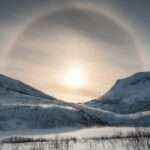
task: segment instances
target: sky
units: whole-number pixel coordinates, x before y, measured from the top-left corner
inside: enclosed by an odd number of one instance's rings
[[[1,73],[27,83],[51,95],[64,100],[74,102],[84,102],[99,97],[109,90],[117,80],[125,77],[137,72],[145,71],[149,71],[150,67],[150,28],[150,8],[149,10],[150,0],[66,0],[11,0],[0,0],[0,72]]]

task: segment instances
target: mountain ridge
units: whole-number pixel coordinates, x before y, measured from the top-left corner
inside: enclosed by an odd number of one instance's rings
[[[50,96],[39,90],[37,90],[29,85],[24,83],[23,82],[12,78],[2,74],[0,74],[0,88],[3,88],[9,91],[12,91],[17,92],[21,94],[33,96],[42,97],[48,99],[56,99],[55,97],[51,96]]]
[[[100,108],[114,112],[121,113],[125,113],[125,114],[129,113],[133,113],[145,111],[149,111],[150,109],[150,72],[140,72],[128,77],[123,79],[117,80],[113,87],[105,94],[101,97],[97,99],[87,102],[86,105],[97,108]]]

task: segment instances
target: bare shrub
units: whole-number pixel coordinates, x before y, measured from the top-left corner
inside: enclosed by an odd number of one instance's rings
[[[135,130],[135,132],[134,132],[129,135],[130,139],[129,137],[127,140],[126,148],[129,150],[129,149],[138,150],[149,150],[150,148],[150,131],[149,129],[137,128]]]

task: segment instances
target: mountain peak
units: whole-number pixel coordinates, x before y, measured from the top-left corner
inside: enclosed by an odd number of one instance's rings
[[[150,72],[138,72],[140,73],[136,73],[131,76],[129,76],[129,77],[117,80],[114,86],[113,86],[111,90],[114,90],[115,88],[129,86],[133,85],[131,86],[135,85],[136,86],[138,84],[143,84],[147,82],[150,82]]]

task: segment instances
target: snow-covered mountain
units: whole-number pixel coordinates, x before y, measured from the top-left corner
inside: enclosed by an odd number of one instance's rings
[[[39,101],[41,103],[49,102],[49,100],[53,101],[57,101],[55,100],[57,99],[44,93],[38,90],[37,90],[26,84],[17,80],[11,78],[0,74],[0,104],[15,104],[15,103],[19,104],[26,103],[26,104],[33,103],[37,103]]]
[[[21,82],[2,75],[0,75],[0,129],[1,131],[29,129],[44,129],[60,127],[78,127],[97,126],[95,125],[104,126],[150,126],[150,104],[149,100],[150,96],[149,90],[150,88],[150,73],[139,73],[125,79],[119,80],[111,90],[102,97],[85,104],[76,104],[68,103],[48,95],[29,86]]]
[[[140,112],[150,111],[150,72],[143,72],[135,74],[132,76],[128,77],[124,79],[118,80],[114,86],[103,96],[99,98],[94,100],[87,103],[88,106],[96,108],[100,108],[105,110],[122,114],[126,114]]]
[[[42,92],[35,89],[17,80],[9,78],[9,77],[2,75],[0,75],[0,130],[10,130],[33,129],[43,129],[47,128],[64,127],[71,127],[69,126],[77,127],[93,125],[97,124],[102,125],[107,124],[104,122],[100,120],[102,119],[98,119],[83,111],[82,108],[75,104],[67,103],[61,100],[55,98],[51,96],[47,95]]]

